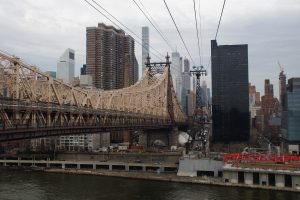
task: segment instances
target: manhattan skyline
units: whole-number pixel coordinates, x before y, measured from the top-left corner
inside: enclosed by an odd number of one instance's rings
[[[57,59],[66,48],[71,48],[76,51],[75,74],[79,75],[80,68],[85,62],[85,31],[87,27],[101,22],[112,25],[109,21],[98,13],[83,0],[70,1],[64,0],[43,1],[23,0],[10,1],[5,0],[0,4],[0,24],[2,25],[0,50],[8,52],[22,58],[25,62],[37,66],[44,71],[55,71]],[[277,0],[261,1],[249,1],[227,0],[217,40],[221,44],[249,44],[249,81],[257,87],[258,91],[263,92],[264,79],[269,79],[276,89],[274,93],[278,98],[278,76],[280,71],[277,62],[279,61],[283,67],[288,78],[300,76],[300,71],[297,60],[299,53],[300,37],[299,39],[300,28],[297,23],[300,16],[300,2],[296,0],[281,1]],[[162,1],[142,0],[143,4],[148,10],[170,42],[173,48],[171,50],[131,0],[122,1],[112,0],[96,1],[105,8],[119,20],[141,37],[141,26],[148,26],[150,33],[150,45],[164,55],[177,49],[181,56],[189,58]],[[208,69],[208,76],[202,79],[211,87],[211,67],[208,66],[210,57],[210,40],[214,39],[223,0],[212,1],[201,1],[201,8],[202,44],[201,53],[204,67]],[[196,43],[197,41],[194,20],[192,1],[174,1],[168,0],[168,4],[196,65],[200,65]],[[136,43],[136,57],[141,59],[142,47]],[[157,61],[156,57],[152,56],[152,61]],[[141,60],[139,59],[139,68],[141,71]],[[124,29],[127,34],[134,36]]]

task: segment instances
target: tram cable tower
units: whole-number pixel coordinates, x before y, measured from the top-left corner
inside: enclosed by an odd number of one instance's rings
[[[208,141],[208,131],[206,126],[205,128],[205,124],[207,124],[208,118],[209,117],[205,117],[203,109],[204,103],[203,105],[203,100],[201,84],[200,80],[201,76],[207,76],[207,72],[204,68],[203,66],[194,66],[192,71],[191,69],[190,71],[190,75],[196,77],[196,106],[193,117],[192,124],[192,128],[189,133],[189,140],[186,144],[186,151],[188,152],[193,149],[200,151],[205,154],[206,153],[208,149],[207,145]]]
[[[202,91],[201,87],[200,78],[202,76],[207,76],[207,71],[202,67],[204,66],[194,66],[192,71],[191,69],[190,71],[190,75],[195,76],[196,76],[196,107],[195,111],[201,111],[203,106],[202,103],[203,103],[202,96]]]

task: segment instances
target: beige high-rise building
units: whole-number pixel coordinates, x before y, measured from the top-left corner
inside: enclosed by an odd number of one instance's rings
[[[186,96],[187,100],[187,114],[189,117],[194,115],[195,110],[196,106],[196,96],[195,92],[194,92],[190,90],[188,90],[187,97]]]
[[[94,87],[101,89],[108,90],[124,88],[134,84],[138,79],[138,66],[135,55],[135,46],[134,39],[130,35],[126,35],[124,31],[116,28],[112,26],[108,26],[100,22],[97,27],[87,27],[86,32],[86,75],[92,76],[92,83]],[[113,132],[109,135],[112,141],[126,141],[130,139],[129,132]]]
[[[87,27],[86,32],[86,74],[92,77],[93,86],[106,90],[117,89],[129,86],[134,84],[134,72],[135,62],[134,43],[134,39],[130,36],[125,34],[125,32],[112,26],[108,26],[102,23],[98,23],[98,27]]]
[[[124,39],[124,50],[125,56],[124,75],[124,83],[123,87],[127,87],[135,83],[135,77],[134,73],[135,69],[135,54],[134,49],[135,51],[134,44],[134,40],[131,36],[127,35]]]

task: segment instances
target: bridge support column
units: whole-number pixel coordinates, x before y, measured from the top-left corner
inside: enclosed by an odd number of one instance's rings
[[[65,169],[65,163],[62,163],[62,169]]]
[[[160,172],[164,172],[165,170],[165,168],[161,166],[159,169]]]
[[[46,167],[49,168],[50,168],[50,164],[49,161],[50,163],[50,158],[47,158],[47,160]]]
[[[80,164],[77,164],[77,169],[80,169]]]
[[[146,172],[146,166],[142,166],[142,171],[145,172]]]
[[[245,178],[244,183],[247,185],[253,185],[253,173],[249,172],[245,172],[244,175],[244,180]]]
[[[93,164],[93,170],[96,170],[96,164]]]
[[[125,171],[129,171],[129,165],[125,165]]]
[[[284,177],[285,179],[284,175],[280,174],[276,174],[275,177],[276,184],[275,182],[276,187],[284,187],[285,186],[284,181],[285,180]]]
[[[148,132],[144,131],[146,132],[142,132],[144,133],[140,134],[139,139],[139,144],[143,146],[145,148],[149,147],[148,146],[148,141],[147,143],[148,139]]]
[[[36,166],[35,161],[35,156],[32,160],[32,165],[30,166],[35,167]]]
[[[178,140],[179,132],[178,127],[174,127],[169,133],[168,135],[169,137],[169,146],[178,146]]]
[[[176,127],[172,129],[163,129],[153,130],[147,131],[147,141],[148,147],[166,147],[177,146],[178,142],[178,138],[179,132],[177,127]]]
[[[19,168],[21,165],[21,159],[22,158],[18,157],[18,164]]]

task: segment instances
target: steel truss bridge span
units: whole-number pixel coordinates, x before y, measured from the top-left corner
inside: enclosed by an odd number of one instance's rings
[[[145,71],[142,78],[136,84],[126,88],[115,90],[106,91],[95,89],[85,89],[78,87],[73,87],[40,71],[37,67],[31,66],[22,62],[19,58],[0,52],[0,141],[4,141],[60,135],[104,132],[120,130],[139,130],[168,128],[186,123],[186,117],[179,106],[174,89],[170,72],[170,65],[169,58],[167,55],[167,62],[157,64],[148,62],[148,67]]]

